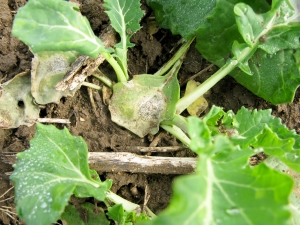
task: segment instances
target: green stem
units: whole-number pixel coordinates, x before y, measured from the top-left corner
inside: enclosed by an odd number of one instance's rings
[[[209,90],[218,82],[238,66],[239,62],[243,62],[251,57],[256,50],[257,49],[257,45],[251,48],[247,48],[241,53],[239,58],[237,59],[232,59],[228,60],[226,64],[222,67],[214,74],[204,82],[197,87],[194,91],[186,95],[180,99],[179,100],[176,105],[176,114],[180,114],[190,105]]]
[[[106,196],[108,199],[116,204],[122,204],[123,207],[125,211],[129,212],[132,211],[137,212],[141,212],[140,207],[140,206],[125,199],[114,193],[110,191],[107,191],[106,194]],[[147,206],[146,208],[146,212],[151,218],[155,218],[156,216]]]
[[[127,82],[128,79],[126,77],[126,73],[125,75],[122,69],[118,63],[113,57],[111,54],[104,52],[105,53],[101,53],[104,58],[106,59],[113,68],[117,76],[118,82]]]
[[[160,127],[161,127],[168,132],[180,140],[184,145],[189,146],[190,146],[191,141],[183,131],[178,127],[174,125],[166,125],[163,123],[161,123]]]
[[[107,77],[98,69],[97,69],[94,74],[91,74],[102,82],[107,86],[111,88],[112,88],[113,82]]]
[[[163,66],[153,75],[157,76],[161,76],[165,74],[174,64],[176,61],[184,55],[193,41],[195,37],[191,37],[185,44],[183,44],[180,48],[170,60]]]
[[[188,132],[188,123],[186,117],[184,117],[178,114],[175,114],[172,120],[166,120],[161,123],[163,125],[167,125],[171,126],[174,125],[181,129],[183,132],[187,134]]]
[[[95,84],[87,82],[83,82],[82,85],[85,86],[98,90],[99,90],[103,89],[99,86]]]

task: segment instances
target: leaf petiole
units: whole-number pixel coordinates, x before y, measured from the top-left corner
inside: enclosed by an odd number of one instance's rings
[[[111,191],[107,191],[106,194],[107,199],[108,199],[116,204],[122,204],[124,210],[129,212],[133,211],[137,213],[141,213],[141,211],[142,211],[140,206],[125,199],[116,194]],[[151,218],[155,218],[156,216],[147,206],[145,209],[147,215],[151,217]]]
[[[107,86],[111,88],[112,88],[113,82],[107,77],[98,69],[92,74],[92,75],[98,79],[102,82]]]
[[[168,132],[173,135],[181,141],[184,145],[189,146],[190,146],[191,141],[187,135],[178,127],[175,125],[171,125],[167,124],[168,122],[165,124],[163,121],[160,126],[161,127]]]
[[[101,53],[102,55],[113,68],[117,76],[118,82],[127,82],[127,80],[128,80],[126,75],[123,71],[119,64],[118,63],[113,57],[112,55],[106,52],[103,52]]]
[[[88,87],[98,90],[99,90],[103,89],[99,86],[95,84],[87,82],[83,82],[82,85]]]
[[[225,65],[223,66],[215,73],[209,78],[201,84],[192,92],[179,99],[176,106],[176,112],[177,114],[181,114],[184,110],[201,96],[203,95],[209,90],[218,82],[222,79],[234,69],[245,62],[247,60],[253,55],[257,48],[258,44],[257,44],[250,48],[245,48],[240,54],[238,58],[234,57],[233,59],[229,59]]]
[[[154,75],[155,76],[161,76],[165,74],[176,62],[179,59],[184,55],[189,48],[191,44],[195,38],[196,37],[191,37],[187,42],[183,44],[180,48],[170,60],[157,71]]]

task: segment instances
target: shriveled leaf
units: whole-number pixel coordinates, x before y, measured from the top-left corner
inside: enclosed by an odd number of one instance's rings
[[[68,89],[61,91],[57,90],[55,86],[61,81],[73,62],[76,60],[78,54],[75,52],[69,52],[42,52],[36,53],[32,61],[31,77],[31,92],[37,103],[42,104],[47,104],[53,102],[58,103],[62,97],[73,96],[78,88],[72,91]]]
[[[195,30],[201,26],[206,23],[206,17],[212,13],[216,4],[216,0],[200,0],[202,1],[194,0],[183,1],[165,0],[147,0],[147,4],[154,10],[156,20],[162,28],[169,29],[171,30],[173,34],[179,34],[186,39],[188,39],[194,35]]]
[[[234,147],[226,137],[218,136],[215,140],[214,144],[210,146],[211,150],[208,152],[218,152],[211,157],[205,154],[200,155],[196,174],[180,177],[174,182],[173,193],[170,204],[166,210],[158,215],[157,219],[145,224],[214,224],[231,224],[235,225],[246,224],[265,225],[266,221],[271,224],[289,224],[290,214],[288,207],[289,202],[288,199],[293,186],[293,183],[291,178],[269,168],[263,164],[261,164],[253,168],[248,165],[248,158],[252,153],[251,149],[241,149]],[[194,119],[188,122],[195,123]]]
[[[30,91],[31,82],[30,81],[30,72],[25,72],[15,76],[12,80],[0,85],[0,128],[5,128],[5,129],[18,127],[22,125],[30,126],[34,124],[39,117],[40,108],[39,110],[39,106],[33,103],[33,98]]]
[[[106,51],[100,39],[95,36],[87,19],[81,15],[78,9],[74,4],[67,1],[57,0],[49,0],[45,1],[35,0],[29,0],[27,4],[23,7],[19,8],[13,24],[12,34],[17,37],[30,47],[33,52],[48,51],[76,51],[82,54],[90,56],[95,58],[102,52]]]
[[[205,98],[204,96],[201,96],[187,108],[187,110],[191,116],[200,116],[202,112],[204,112],[207,107],[208,107],[208,103]],[[188,81],[186,86],[185,95],[186,95],[192,92],[200,83],[195,81],[196,80],[191,80],[189,81]]]
[[[177,71],[172,71],[165,76],[141,75],[134,76],[132,80],[128,82],[117,83],[113,87],[113,95],[109,107],[111,114],[112,121],[126,128],[141,137],[143,137],[149,133],[156,133],[158,130],[160,122],[164,120],[171,120],[175,112],[175,107],[179,97],[179,86],[177,78]]]
[[[292,225],[300,225],[300,198],[299,200],[300,192],[300,174],[297,172],[291,169],[275,157],[268,157],[264,162],[271,168],[273,168],[292,177],[294,181],[294,185],[293,190],[290,196],[290,206],[292,214]]]
[[[37,124],[37,130],[34,138],[31,140],[29,149],[17,155],[18,161],[14,167],[14,171],[10,178],[14,182],[15,188],[15,200],[17,207],[17,212],[20,217],[25,220],[27,224],[48,225],[57,221],[62,213],[70,197],[74,193],[80,195],[78,187],[87,192],[92,196],[99,200],[103,200],[106,196],[106,192],[111,185],[111,181],[100,182],[99,179],[93,179],[88,166],[87,149],[86,144],[81,137],[73,137],[66,128],[63,130],[59,130],[52,125],[48,126],[47,125]]]

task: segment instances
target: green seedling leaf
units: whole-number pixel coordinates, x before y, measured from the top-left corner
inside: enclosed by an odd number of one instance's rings
[[[87,220],[85,224],[92,225],[100,225],[98,224],[105,225],[110,225],[110,223],[106,217],[106,216],[103,210],[99,209],[96,210],[94,205],[90,203],[87,202],[83,204],[82,205],[81,207],[86,211],[87,215]],[[76,225],[78,224],[73,224]]]
[[[235,79],[241,84],[246,87],[255,94],[275,104],[279,104],[293,101],[294,95],[300,83],[299,63],[300,61],[300,49],[296,50],[281,50],[273,54],[269,54],[262,50],[258,50],[254,55],[249,61],[249,67],[252,72],[252,76],[247,75],[240,71],[233,71],[232,74]]]
[[[59,130],[52,125],[48,126],[47,125],[37,124],[37,130],[34,138],[31,140],[29,149],[17,155],[18,161],[14,167],[14,171],[10,178],[14,182],[15,188],[15,200],[17,207],[17,212],[20,217],[25,220],[27,224],[48,225],[57,221],[64,210],[71,195],[81,196],[80,191],[82,190],[85,196],[87,192],[91,196],[103,201],[106,196],[106,191],[111,187],[111,181],[100,182],[99,178],[95,179],[90,175],[94,173],[88,168],[87,148],[86,144],[81,137],[73,137],[66,128],[63,130]]]
[[[176,76],[179,68],[173,68],[166,76],[140,75],[134,76],[131,81],[127,82],[118,83],[113,86],[113,95],[109,107],[112,121],[124,127],[142,138],[149,133],[155,134],[158,131],[160,122],[164,120],[171,120],[175,113],[175,107],[179,97],[179,84]]]
[[[221,136],[216,136],[214,143],[210,143],[208,152],[215,152],[218,154],[208,155],[205,153],[200,155],[196,174],[178,177],[175,181],[173,187],[173,194],[170,204],[166,210],[158,215],[157,219],[144,224],[153,224],[157,225],[170,224],[231,224],[235,225],[246,224],[265,225],[266,221],[271,224],[289,224],[290,214],[288,206],[289,204],[288,198],[293,186],[292,178],[273,170],[262,164],[252,168],[248,164],[248,159],[253,152],[251,149],[239,149],[239,147],[232,145],[227,137]],[[197,118],[191,118],[188,123],[194,127]],[[198,148],[193,150],[198,153]]]
[[[125,221],[125,215],[124,210],[122,204],[118,204],[116,205],[115,205],[109,208],[108,211],[107,216],[108,214],[109,218],[117,222],[118,224],[123,225],[124,225]]]
[[[294,182],[293,192],[291,193],[290,198],[290,206],[292,214],[292,225],[300,225],[300,198],[299,200],[300,192],[300,174],[297,172],[292,170],[287,166],[275,157],[269,157],[263,162],[266,164],[271,168],[286,174],[293,178]]]
[[[31,0],[23,7],[19,8],[14,21],[12,32],[13,35],[17,37],[30,47],[34,53],[42,51],[76,51],[82,54],[96,58],[100,52],[106,52],[106,51],[100,39],[95,36],[87,19],[81,15],[77,8],[74,4],[67,1],[57,0],[39,1],[41,0]]]
[[[42,52],[36,53],[32,61],[31,78],[31,92],[37,103],[42,104],[47,104],[53,102],[58,104],[62,97],[73,96],[79,87],[75,89],[71,90],[67,89],[63,91],[58,91],[56,88],[57,83],[61,81],[73,62],[75,61],[78,55],[76,52],[69,52]]]
[[[233,144],[241,147],[242,148],[253,148],[255,152],[263,152],[268,155],[276,157],[279,159],[292,169],[300,172],[300,136],[293,130],[287,129],[285,125],[282,124],[280,119],[274,118],[271,114],[271,110],[256,110],[250,111],[243,107],[238,111],[236,115],[234,113],[230,112],[225,113],[220,107],[213,107],[211,111],[203,118],[203,122],[209,127],[210,133],[213,136],[222,133],[230,137]]]
[[[154,10],[156,20],[161,27],[166,29],[170,29],[173,34],[179,34],[186,39],[191,38],[194,34],[195,30],[201,26],[206,23],[206,17],[212,13],[216,4],[216,0],[204,0],[200,1],[196,0],[181,1],[165,0],[147,0],[147,4]]]
[[[124,50],[129,47],[133,47],[135,44],[130,43],[130,39],[134,33],[136,33],[141,27],[139,23],[144,13],[140,7],[140,2],[135,0],[129,0],[125,1],[117,0],[105,0],[104,7],[108,10],[106,11],[111,21],[111,25],[120,36],[121,38],[121,42],[114,46],[120,48]]]
[[[222,0],[217,3],[214,13],[207,18],[207,24],[201,27],[197,31],[197,42],[196,47],[206,59],[221,67],[226,63],[232,52],[235,59],[239,61],[238,66],[239,70],[234,70],[231,74],[236,80],[255,94],[275,104],[278,104],[292,101],[296,90],[300,83],[299,64],[299,47],[300,27],[299,23],[300,19],[298,6],[296,1],[292,0],[281,0],[273,1],[271,10],[265,1],[244,1],[238,4],[239,0]],[[241,62],[238,57],[243,55],[242,50],[250,47],[254,50],[258,49],[251,58],[247,57]],[[238,49],[235,43],[240,43]],[[235,15],[231,13],[234,11]]]
[[[80,214],[77,210],[74,205],[67,205],[64,210],[63,214],[62,214],[60,219],[63,221],[63,224],[72,225],[85,225],[84,221],[81,219]]]
[[[257,151],[263,151],[268,155],[277,157],[291,168],[299,172],[300,172],[300,136],[296,134],[295,130],[289,130],[282,124],[280,119],[272,117],[270,110],[250,111],[244,108],[241,108],[236,115],[233,120],[233,128],[237,133],[231,137],[232,141],[242,147],[251,146],[257,149]]]
[[[136,33],[141,27],[139,23],[144,13],[140,7],[140,1],[134,0],[128,0],[124,1],[120,0],[105,0],[104,6],[107,10],[106,12],[111,20],[111,24],[115,31],[119,33],[121,39],[120,43],[115,45],[115,54],[118,58],[124,72],[128,79],[127,70],[127,48],[135,46],[130,41],[130,39],[134,33]]]
[[[34,124],[39,117],[40,108],[39,110],[39,106],[33,103],[33,98],[30,91],[31,82],[30,81],[30,72],[25,72],[15,76],[12,80],[0,85],[0,128],[5,128],[5,129],[18,127],[22,125],[30,126]]]
[[[84,211],[85,218],[83,220],[80,216],[80,214],[75,207],[75,206],[71,205],[67,205],[60,219],[65,223],[62,224],[71,225],[87,225],[85,224],[94,225],[100,225],[98,224],[105,225],[109,225],[110,223],[107,219],[105,214],[102,209],[97,209],[98,212],[95,212],[95,207],[93,204],[86,202],[86,203],[81,204],[79,209]]]

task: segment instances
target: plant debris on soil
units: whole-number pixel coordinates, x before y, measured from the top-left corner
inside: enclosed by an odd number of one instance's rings
[[[40,118],[54,118],[69,119],[71,123],[67,124],[55,124],[59,128],[67,127],[74,136],[82,136],[87,143],[90,152],[118,152],[123,149],[139,146],[155,146],[159,147],[172,146],[181,146],[181,143],[172,136],[161,130],[155,137],[149,135],[142,139],[112,122],[107,104],[103,99],[102,92],[92,90],[94,106],[91,101],[88,88],[83,87],[72,97],[62,98],[59,104],[52,103],[41,107]],[[141,22],[142,29],[131,38],[136,47],[129,49],[128,63],[130,75],[152,73],[156,72],[172,55],[179,46],[180,36],[173,36],[168,30],[160,29],[153,33],[147,18],[154,16],[143,0],[141,9],[145,10],[145,15]],[[153,212],[157,213],[166,208],[172,194],[171,189],[172,181],[177,175],[150,174],[118,172],[118,173],[104,172],[100,174],[101,179],[113,179],[112,191],[134,203],[147,205]],[[227,77],[217,84],[206,96],[209,106],[204,113],[208,112],[213,104],[235,112],[243,106],[249,109],[261,109],[272,108],[274,116],[280,117],[289,129],[295,129],[299,134],[300,130],[299,104],[300,94],[298,90],[293,103],[275,106],[259,98],[234,81],[234,79]],[[13,170],[12,163],[7,156],[16,154],[29,148],[29,142],[35,132],[35,125],[30,127],[22,126],[16,129],[0,130],[0,224],[22,224],[15,213],[13,184],[9,180],[9,175]],[[25,4],[27,0],[0,0],[0,80],[2,84],[11,79],[19,73],[30,70],[33,55],[26,45],[11,35],[12,22],[19,7]],[[94,31],[98,36],[109,24],[109,20],[102,7],[103,1],[99,0],[79,0],[82,14],[88,18]],[[204,60],[193,46],[188,52],[178,76],[180,83],[184,82],[190,77],[207,67],[211,64]],[[172,157],[190,157],[194,155],[190,150],[182,149],[167,153],[146,153],[149,155]],[[114,74],[108,63],[103,63],[100,69],[114,80]],[[207,79],[217,68],[213,67],[195,79],[200,82]],[[81,204],[85,201],[95,201],[90,199],[72,199],[73,204]],[[262,161],[265,156],[257,155],[250,163]],[[99,84],[99,80],[88,78],[91,83]]]

